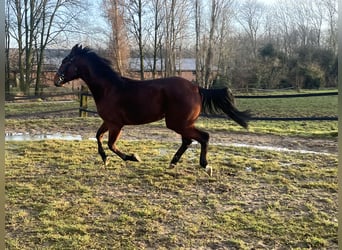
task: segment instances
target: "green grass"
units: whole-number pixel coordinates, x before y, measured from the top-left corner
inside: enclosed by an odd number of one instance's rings
[[[34,142],[6,142],[5,162],[6,186],[6,248],[11,249],[195,249],[203,248],[252,249],[269,249],[273,248],[288,249],[337,249],[337,155],[285,153],[245,148],[210,146],[208,159],[214,170],[214,175],[210,179],[198,166],[199,145],[193,145],[185,154],[180,164],[173,171],[165,168],[179,145],[171,143],[160,143],[153,141],[121,141],[117,144],[123,151],[138,153],[144,162],[126,164],[112,154],[107,169],[103,167],[94,141],[36,141]]]
[[[338,121],[250,121],[249,126],[248,132],[253,133],[264,134],[268,134],[288,136],[292,136],[330,138],[337,138],[338,134]],[[214,118],[207,118],[201,117],[196,124],[200,128],[206,129],[212,131],[226,131],[227,133],[232,132],[246,132],[246,130],[242,128],[234,122],[230,120],[224,119]]]
[[[268,134],[288,136],[314,137],[325,138],[337,138],[338,134],[338,122],[336,121],[282,121],[250,121],[249,130],[247,131],[235,123],[228,119],[210,118],[210,119],[202,117],[195,123],[197,127],[211,132],[220,131],[228,133],[249,133]],[[44,133],[57,131],[61,133],[83,133],[83,131],[91,131],[94,136],[102,121],[99,117],[91,117],[83,118],[73,117],[71,118],[29,119],[5,119],[6,130],[11,131],[22,131],[34,133]],[[164,120],[147,125],[143,125],[145,129],[142,129],[142,133],[151,134],[153,133],[153,128],[165,128]]]
[[[333,117],[337,116],[337,110],[338,106],[337,104],[338,96],[321,96],[319,97],[300,98],[262,99],[238,99],[236,100],[238,108],[242,110],[248,109],[257,117],[320,117],[322,116]],[[54,102],[40,102],[18,103],[5,103],[5,115],[13,115],[28,114],[50,111],[62,110],[71,108],[78,109],[79,105],[78,101],[73,101],[69,102],[62,102],[58,103]],[[93,100],[89,98],[88,108],[91,110],[96,110],[96,108]]]
[[[5,103],[5,113],[7,117],[25,115],[53,111],[71,109],[75,109],[75,111],[67,114],[63,113],[54,115],[48,119],[17,119],[6,119],[6,128],[11,129],[30,128],[34,131],[41,129],[49,130],[49,126],[56,127],[60,127],[61,133],[69,128],[78,127],[81,129],[84,127],[91,127],[95,131],[101,122],[101,118],[91,117],[83,119],[77,118],[78,114],[78,102],[75,101],[71,102],[42,102],[20,103]],[[250,109],[254,116],[263,117],[320,117],[322,116],[333,117],[337,116],[337,96],[323,96],[321,97],[299,98],[275,99],[237,99],[237,105],[240,110]],[[337,121],[250,121],[250,131],[255,133],[311,137],[332,138],[337,138],[338,132],[337,125]],[[202,117],[197,122],[197,126],[215,131],[240,132],[244,130],[235,123],[226,119],[209,119]],[[152,123],[151,127],[164,127],[164,121]],[[89,105],[89,109],[96,110],[94,102],[90,98]]]
[[[238,106],[242,109],[250,109],[256,117],[323,117],[337,117],[338,101],[338,95],[335,96],[326,96],[312,97],[284,98],[258,99],[237,99]]]
[[[193,145],[185,154],[179,165],[173,170],[165,169],[180,143],[144,141],[118,141],[121,151],[138,153],[144,162],[138,163],[124,163],[106,149],[110,156],[110,165],[105,169],[98,155],[96,141],[52,141],[6,142],[5,160],[6,196],[6,249],[195,249],[204,248],[221,249],[337,249],[337,155],[302,154],[289,152],[285,153],[253,149],[210,145],[208,160],[214,171],[213,177],[209,177],[198,167],[199,145]],[[5,112],[7,117],[5,127],[7,131],[37,133],[57,132],[64,133],[94,135],[101,122],[99,117],[77,118],[78,102],[33,102],[29,103],[5,103]],[[272,122],[252,121],[248,132],[228,119],[208,119],[201,116],[196,125],[210,132],[269,134],[313,138],[337,139],[337,121]],[[251,109],[255,116],[337,116],[337,96],[312,98],[278,99],[237,99],[239,109]],[[157,128],[165,127],[164,122],[160,121],[142,127],[141,133],[164,135]],[[64,110],[74,108],[75,112],[71,114],[59,114],[43,119],[35,117],[36,113]],[[90,109],[94,109],[94,103],[89,103]]]
[[[43,112],[47,112],[63,110],[72,109],[78,110],[79,106],[79,102],[75,101],[52,102],[38,101],[39,102],[34,101],[36,102],[14,103],[6,103],[5,106],[5,114],[6,116],[10,116],[27,115],[38,114]]]

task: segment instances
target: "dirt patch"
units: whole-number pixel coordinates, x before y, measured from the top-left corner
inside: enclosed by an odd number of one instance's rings
[[[337,139],[329,139],[307,138],[286,136],[282,136],[266,134],[259,134],[244,132],[246,133],[236,132],[232,133],[221,131],[208,131],[210,134],[210,144],[217,144],[229,145],[238,144],[244,144],[254,146],[276,147],[285,148],[292,150],[304,150],[322,153],[338,154]],[[121,138],[129,140],[134,140],[149,139],[161,141],[180,141],[181,137],[172,131],[165,128],[161,128],[149,127],[148,125],[144,125],[144,127],[138,126],[130,126],[124,127]]]
[[[328,139],[307,138],[297,137],[284,136],[270,135],[263,135],[250,133],[241,134],[243,133],[233,134],[226,134],[222,132],[212,133],[212,141],[218,141],[227,142],[231,141],[234,143],[238,143],[252,145],[260,146],[279,147],[285,148],[293,150],[304,150],[325,153],[338,154],[337,141],[338,140]]]
[[[338,154],[337,138],[323,138],[290,136],[267,134],[260,134],[249,132],[229,132],[225,131],[211,130],[204,128],[210,135],[210,144],[221,144],[225,145],[242,144],[246,145],[283,148],[294,150],[303,150],[320,153]],[[73,135],[81,135],[84,139],[94,138],[97,130],[101,123],[100,121],[91,124],[75,126],[75,125],[62,124],[45,126],[33,127],[26,123],[22,123],[22,126],[12,126],[5,123],[5,134],[22,133],[27,133],[31,135],[65,133]],[[159,126],[148,124],[136,126],[126,126],[124,127],[120,138],[126,140],[154,140],[162,142],[181,142],[181,136],[168,129],[163,125]],[[6,114],[6,119],[16,119],[24,121],[38,119],[69,118],[78,116],[78,109],[66,109],[63,111],[50,111],[31,114],[30,113],[17,115]]]
[[[320,153],[338,154],[337,138],[331,139],[312,138],[274,135],[268,134],[257,134],[249,132],[236,132],[214,131],[207,130],[210,135],[210,144],[218,144],[229,145],[240,144],[254,146],[285,148],[291,150],[303,150]],[[155,140],[161,142],[181,142],[181,136],[166,128],[148,124],[144,125],[136,126],[124,126],[120,139],[127,140]],[[66,133],[72,135],[81,135],[83,139],[94,138],[99,125],[94,125],[87,126],[62,128],[57,126],[50,126],[47,128],[41,127],[39,130],[35,129],[31,129],[24,126],[19,128],[12,128],[6,125],[5,132],[7,134],[20,133],[28,133],[31,135],[45,134]]]

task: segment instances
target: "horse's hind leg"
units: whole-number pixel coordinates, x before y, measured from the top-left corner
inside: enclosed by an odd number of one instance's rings
[[[208,133],[200,130],[194,127],[190,127],[182,132],[182,136],[184,136],[188,138],[191,138],[199,142],[201,146],[200,159],[200,166],[205,169],[205,170],[210,177],[212,174],[212,168],[208,166],[207,157],[206,159],[208,147],[209,135]]]
[[[181,131],[180,129],[174,130],[178,133],[182,135],[182,138],[183,142],[181,147],[180,147],[175,155],[172,160],[170,166],[176,165],[174,164],[177,163],[179,159],[185,151],[189,146],[191,141],[191,139],[198,141],[201,145],[200,164],[201,166],[207,173],[210,177],[212,174],[212,168],[208,166],[207,155],[208,150],[209,134],[206,132],[200,130],[192,126],[186,129],[182,129]],[[188,139],[184,140],[184,138],[192,138]]]
[[[198,139],[194,139],[196,140],[201,144],[200,161],[200,166],[205,169],[205,170],[209,176],[212,176],[212,168],[208,166],[207,157],[206,158],[208,149],[209,134],[206,132],[196,129],[195,129],[197,133],[198,133],[200,137]]]
[[[107,165],[107,160],[106,162],[107,157],[102,145],[103,136],[108,130],[107,125],[106,127],[105,123],[102,123],[102,124],[98,130],[96,134],[96,137],[98,145],[98,152],[100,155],[105,165]]]
[[[180,159],[181,157],[190,145],[192,142],[192,140],[184,137],[182,137],[182,144],[181,146],[175,154],[171,161],[170,166],[170,168],[174,168]]]
[[[119,137],[121,133],[121,127],[119,128],[111,128],[109,131],[108,147],[123,160],[126,161],[135,161],[139,162],[141,161],[139,157],[138,156],[134,154],[128,155],[122,152],[116,147],[115,143]]]

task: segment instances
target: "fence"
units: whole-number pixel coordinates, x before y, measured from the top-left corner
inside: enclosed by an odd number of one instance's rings
[[[48,92],[49,93],[44,92],[42,95],[34,96],[10,96],[6,96],[5,101],[23,101],[40,100],[38,99],[46,100],[51,99],[49,98],[55,99],[59,97],[67,97],[66,99],[70,99],[69,97],[72,96],[76,98],[82,94],[82,92],[78,91],[74,91],[70,92],[60,92],[62,93]],[[4,93],[7,94],[9,93]]]
[[[251,96],[247,95],[236,95],[235,98],[239,99],[260,99],[283,98],[299,98],[297,97],[305,98],[309,97],[328,96],[334,96],[338,95],[338,92],[324,92],[320,93],[316,93],[298,94],[276,95],[255,95]],[[337,121],[339,117],[327,117],[321,116],[323,117],[254,117],[250,120],[269,121]],[[80,113],[80,117],[86,117],[88,112],[89,113],[97,114],[97,112],[93,110],[88,110],[87,98],[93,96],[87,92],[81,92],[80,96],[80,107],[79,109]],[[222,118],[225,116],[213,115],[209,115],[211,116],[205,115],[208,117],[218,117]]]
[[[88,112],[89,113],[97,114],[97,111],[89,110],[88,109],[88,97],[92,97],[92,95],[86,91],[80,93],[80,99],[79,116],[82,117],[86,117]]]

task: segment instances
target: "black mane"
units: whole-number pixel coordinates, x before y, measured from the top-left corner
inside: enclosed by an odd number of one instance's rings
[[[102,77],[107,78],[111,81],[110,82],[116,85],[123,85],[124,82],[122,81],[121,77],[118,73],[113,70],[111,61],[105,58],[100,56],[92,49],[88,47],[82,47],[82,45],[80,45],[76,44],[72,49],[70,53],[70,57],[77,56],[82,56],[87,58],[90,63],[92,67],[93,73]]]

